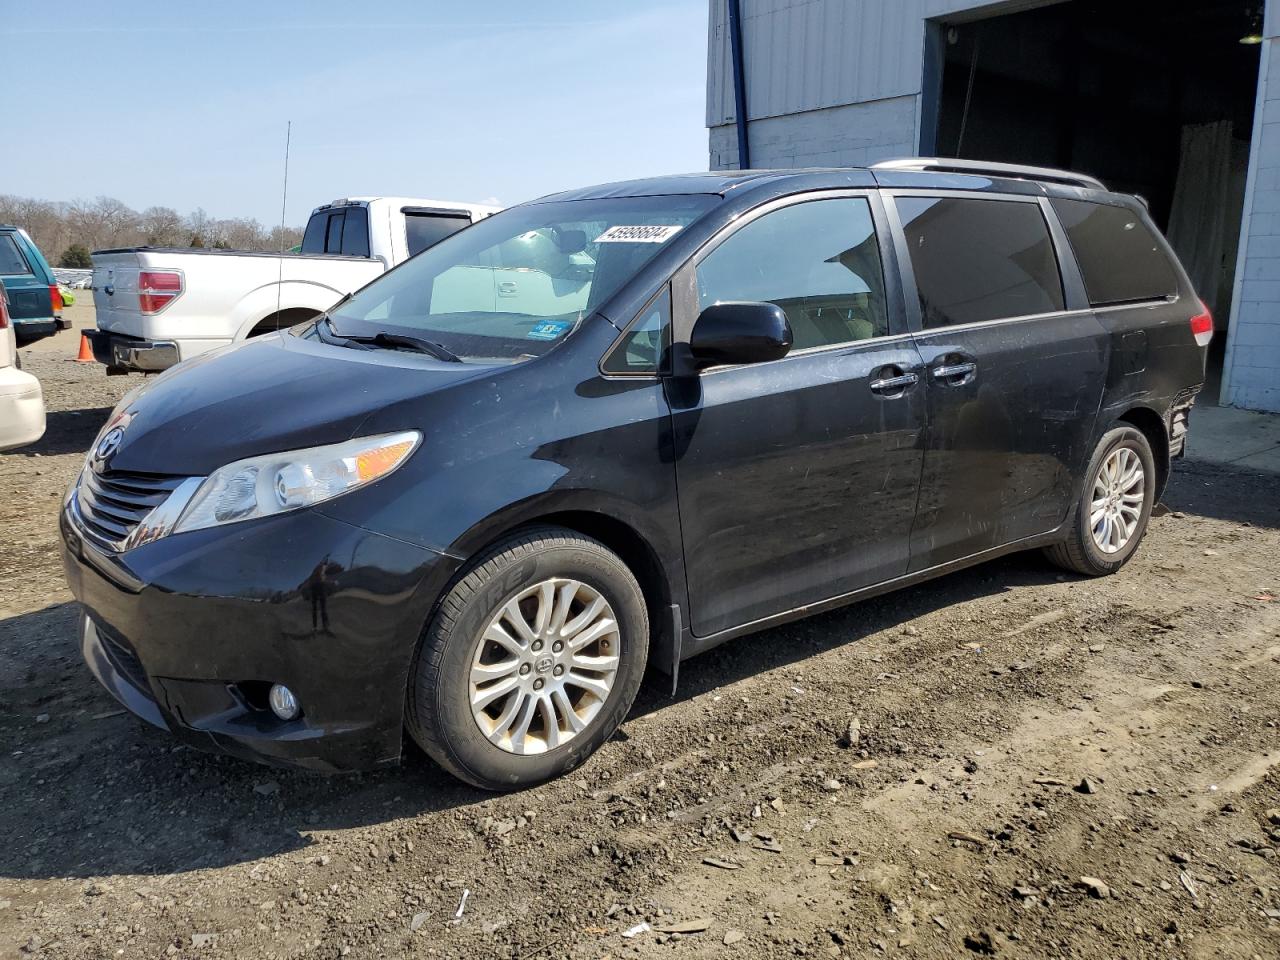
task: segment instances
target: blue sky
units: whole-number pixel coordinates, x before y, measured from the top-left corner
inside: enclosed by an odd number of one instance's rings
[[[166,204],[185,214],[199,206],[215,217],[247,216],[278,223],[286,120],[293,121],[287,220],[301,225],[312,206],[347,195],[386,194],[513,204],[563,187],[707,167],[705,119],[706,0],[475,0],[469,3],[270,0],[221,0],[217,3],[65,0],[46,10],[25,0],[0,0],[0,44],[9,77],[27,77],[37,92],[20,149],[0,153],[0,192],[56,200],[111,195],[136,208]]]

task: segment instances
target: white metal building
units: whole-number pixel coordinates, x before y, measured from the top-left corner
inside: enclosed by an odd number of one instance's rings
[[[751,167],[854,166],[893,156],[936,155],[1064,167],[1096,175],[1113,188],[1142,194],[1177,250],[1218,324],[1204,401],[1280,412],[1280,0],[1019,0],[997,3],[968,0],[710,0],[707,115],[711,169],[739,167],[739,135],[743,134]],[[738,125],[734,34],[737,25],[745,123]]]

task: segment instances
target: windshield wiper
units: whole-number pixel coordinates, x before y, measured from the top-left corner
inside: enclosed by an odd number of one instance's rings
[[[382,331],[371,337],[363,337],[343,336],[349,341],[360,344],[370,344],[376,347],[397,348],[405,348],[429,355],[442,361],[459,363],[463,362],[462,358],[453,353],[441,344],[427,339]]]
[[[323,325],[328,330],[327,335],[321,333],[321,339],[327,342],[361,349],[388,348],[406,348],[429,355],[441,361],[460,363],[464,361],[441,344],[422,338],[382,331],[371,337],[343,335],[335,329],[331,318],[326,314],[321,317]]]

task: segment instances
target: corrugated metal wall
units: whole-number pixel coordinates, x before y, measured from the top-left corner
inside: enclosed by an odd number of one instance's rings
[[[747,87],[748,112],[752,120],[920,92],[924,0],[854,0],[832,3],[827,0],[741,0],[745,59],[750,66]],[[727,25],[727,4],[722,0],[710,0],[707,124],[710,128],[735,121]]]
[[[754,120],[920,93],[925,19],[958,14],[992,14],[1045,5],[1063,0],[885,0],[741,0],[745,59],[748,64],[747,93],[749,119]],[[726,0],[709,0],[707,127],[714,127],[735,122]]]

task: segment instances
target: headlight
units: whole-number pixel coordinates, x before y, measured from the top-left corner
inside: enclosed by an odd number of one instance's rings
[[[400,433],[362,438],[344,443],[256,457],[234,462],[215,471],[201,484],[171,532],[177,533],[292,511],[328,500],[378,480],[394,471],[410,456],[422,438],[416,430]]]

